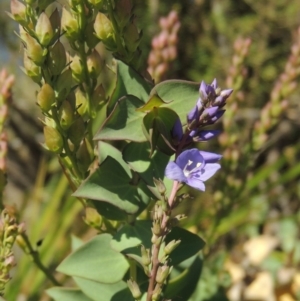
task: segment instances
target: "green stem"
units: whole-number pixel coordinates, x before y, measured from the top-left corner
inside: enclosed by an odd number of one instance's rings
[[[51,273],[48,268],[45,267],[42,263],[40,259],[39,254],[36,250],[34,250],[29,240],[29,239],[25,233],[24,232],[21,236],[27,247],[29,252],[28,253],[31,257],[36,265],[45,275],[53,284],[57,286],[61,286],[61,285],[55,278]]]

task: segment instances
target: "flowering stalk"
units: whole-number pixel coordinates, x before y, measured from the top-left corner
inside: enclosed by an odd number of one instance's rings
[[[222,108],[226,105],[226,100],[232,92],[232,89],[222,90],[217,86],[217,82],[215,79],[210,86],[202,81],[199,91],[200,96],[195,107],[187,114],[187,126],[184,134],[181,123],[178,118],[173,128],[172,134],[176,150],[175,161],[170,161],[165,170],[165,176],[174,181],[172,189],[168,198],[165,196],[165,188],[163,184],[160,180],[154,180],[155,184],[163,199],[155,203],[153,218],[151,259],[144,268],[149,277],[149,283],[147,295],[147,301],[153,301],[160,300],[163,288],[171,271],[172,267],[168,261],[168,256],[180,242],[180,241],[170,243],[164,250],[162,258],[159,258],[160,250],[167,234],[171,231],[173,225],[177,223],[183,217],[182,215],[172,218],[172,211],[180,202],[175,198],[181,183],[185,183],[194,188],[203,191],[205,190],[204,182],[213,176],[221,167],[218,163],[222,155],[201,151],[195,148],[183,150],[194,141],[207,141],[219,133],[212,130],[202,130],[205,126],[213,124],[222,116],[224,112]],[[151,268],[148,273],[148,266],[151,262]]]
[[[149,54],[148,61],[148,71],[156,83],[157,82],[161,81],[164,77],[169,69],[172,62],[176,59],[177,55],[178,33],[181,25],[179,21],[177,12],[172,9],[168,16],[160,18],[159,23],[161,30],[159,34],[152,39],[152,49]]]
[[[4,208],[3,203],[3,191],[6,184],[6,167],[7,145],[7,137],[4,128],[5,123],[8,116],[8,110],[11,100],[12,102],[11,95],[11,89],[14,82],[14,78],[12,75],[8,75],[7,71],[4,68],[0,73],[0,210]]]
[[[0,216],[0,296],[4,295],[5,286],[10,279],[9,272],[15,265],[14,256],[12,249],[17,236],[22,233],[23,233],[24,229],[24,224],[18,224],[11,210],[7,209],[3,209]]]
[[[291,48],[291,53],[285,66],[283,73],[279,77],[274,86],[271,94],[269,102],[265,105],[261,111],[259,119],[254,126],[252,146],[255,150],[259,149],[268,138],[267,132],[276,124],[280,116],[286,111],[287,107],[287,103],[286,98],[296,89],[297,85],[297,79],[300,75],[300,63],[299,59],[300,53],[300,28],[297,29],[295,41]]]

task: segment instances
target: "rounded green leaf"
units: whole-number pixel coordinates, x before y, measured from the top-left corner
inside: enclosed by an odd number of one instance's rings
[[[141,126],[144,114],[135,110],[143,104],[141,100],[131,95],[127,95],[129,96],[125,96],[118,101],[110,114],[107,118],[102,126],[97,133],[94,138],[96,140],[128,140],[141,142],[146,140],[145,139]]]
[[[151,90],[150,94],[151,96],[157,94],[164,102],[168,103],[163,106],[174,110],[179,116],[182,124],[186,124],[186,116],[190,110],[194,107],[199,97],[199,88],[200,84],[194,82],[179,80],[168,80],[162,82],[158,84]]]
[[[74,288],[73,288],[53,287],[47,290],[46,289],[47,294],[56,301],[94,301],[85,295],[80,289]]]
[[[138,73],[134,69],[127,65],[122,61],[116,60],[117,65],[117,69],[116,71],[117,75],[117,79],[116,86],[109,102],[108,109],[109,113],[110,113],[119,99],[124,96],[129,95],[133,95],[140,99],[145,103],[147,100],[151,89],[153,85],[147,81]]]
[[[63,261],[58,267],[57,270],[62,273],[72,276],[76,276],[104,283],[115,283],[121,280],[124,276],[129,266],[127,261],[122,254],[115,251],[109,246],[112,238],[111,234],[102,234],[95,237],[77,249],[66,258]]]
[[[97,170],[85,181],[81,185],[75,192],[73,195],[79,197],[106,202],[118,208],[128,214],[134,214],[145,208],[149,201],[149,191],[145,184],[141,180],[136,186],[132,181],[129,168],[122,165],[115,159],[111,157],[107,157]]]
[[[75,282],[86,295],[95,301],[134,301],[130,291],[129,290],[126,283],[124,281],[120,281],[116,283],[112,284],[105,284],[85,279],[77,277],[74,277]]]
[[[113,237],[111,241],[111,247],[115,250],[121,252],[127,249],[139,246],[139,251],[141,243],[147,248],[151,248],[151,240],[152,234],[151,229],[152,221],[148,220],[138,220],[132,225],[127,224],[118,231]]]
[[[173,240],[181,240],[181,242],[175,250],[171,253],[170,258],[172,265],[176,265],[185,260],[196,254],[204,247],[205,243],[199,236],[184,229],[179,227],[174,227],[171,231],[166,237],[166,244]]]

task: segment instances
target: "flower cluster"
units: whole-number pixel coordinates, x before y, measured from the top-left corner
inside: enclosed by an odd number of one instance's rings
[[[154,37],[151,44],[152,48],[148,58],[148,71],[151,75],[153,79],[157,82],[161,81],[165,76],[167,72],[170,67],[171,62],[175,60],[177,56],[178,32],[180,28],[180,22],[176,11],[172,10],[168,16],[160,18],[159,23],[161,30],[159,34]]]
[[[202,81],[200,85],[199,93],[200,95],[195,105],[187,115],[187,126],[184,134],[182,124],[178,118],[173,127],[172,134],[176,144],[182,148],[188,145],[193,141],[197,142],[206,141],[218,135],[220,131],[216,130],[203,130],[203,127],[213,124],[223,115],[225,111],[223,108],[225,106],[227,98],[230,96],[233,91],[232,89],[228,89],[222,90],[218,87],[216,78],[210,85]],[[169,162],[165,171],[165,176],[175,181],[186,183],[190,186],[203,191],[205,190],[204,182],[215,174],[218,169],[220,169],[220,165],[216,162],[221,158],[221,155],[202,151],[195,149],[186,150],[181,153],[174,162],[174,161]]]

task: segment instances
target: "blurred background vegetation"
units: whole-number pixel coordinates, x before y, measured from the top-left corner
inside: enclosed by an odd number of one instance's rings
[[[208,183],[208,191],[200,195],[195,194],[194,202],[181,205],[189,217],[182,225],[206,239],[207,246],[204,252],[205,262],[200,283],[196,286],[196,293],[188,300],[270,300],[291,301],[300,299],[300,161],[299,119],[300,113],[299,81],[300,73],[300,10],[299,0],[268,0],[264,1],[248,0],[186,0],[146,1],[136,0],[135,7],[139,27],[143,30],[142,49],[142,69],[147,70],[147,61],[153,37],[160,32],[159,19],[176,10],[181,25],[178,33],[177,56],[168,66],[163,79],[175,78],[196,81],[204,80],[209,83],[216,77],[221,88],[235,88],[235,93],[230,97],[222,123],[217,125],[225,131],[217,141],[199,145],[203,148],[223,154],[222,169],[216,177]],[[20,70],[22,55],[19,41],[13,32],[18,30],[17,25],[3,11],[9,11],[9,0],[1,0],[0,5],[0,68],[6,67],[16,77],[13,100],[6,129],[9,137],[8,164],[8,183],[5,196],[5,203],[16,206],[20,221],[26,222],[26,231],[31,241],[40,252],[43,263],[53,270],[70,249],[71,233],[86,239],[95,233],[84,224],[80,204],[70,194],[67,183],[55,158],[45,152],[40,146],[43,141],[41,124],[38,119],[40,113],[35,103],[35,92],[38,88]],[[32,263],[30,258],[17,249],[17,265],[7,290],[6,297],[8,301],[39,300],[50,300],[43,290],[51,285]],[[111,59],[109,53],[102,48],[101,55],[108,63]],[[109,91],[112,87],[103,72],[103,82]]]

